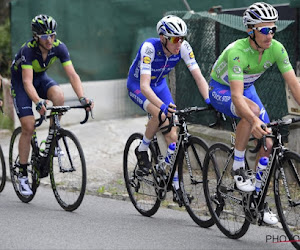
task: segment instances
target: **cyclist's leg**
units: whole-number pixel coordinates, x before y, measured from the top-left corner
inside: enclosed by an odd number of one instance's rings
[[[237,126],[236,131],[235,150],[233,166],[233,170],[232,174],[235,180],[236,184],[239,189],[243,191],[253,191],[255,188],[251,180],[245,172],[245,152],[246,148],[251,132],[251,124],[245,119],[241,119]],[[211,103],[217,110],[229,116],[237,118],[239,116],[233,103],[231,97],[231,92],[230,87],[221,84],[211,79],[210,83],[210,92],[209,92]],[[246,97],[245,100],[251,110],[258,116],[259,112],[258,106],[252,101]],[[246,95],[245,91],[243,92],[245,97]]]
[[[140,85],[139,81],[128,79],[127,84],[128,94],[132,101],[136,104],[142,109],[152,115],[151,119],[149,119],[146,129],[140,144],[136,147],[135,152],[138,162],[139,170],[136,174],[148,174],[151,168],[151,164],[149,160],[149,157],[147,152],[151,141],[158,129],[158,123],[156,120],[157,115],[154,114],[159,112],[159,109],[152,104],[147,99],[142,93],[140,89]]]
[[[247,90],[247,97],[257,104],[259,108],[259,118],[265,123],[269,123],[270,121],[268,114],[265,109],[258,95],[257,94],[255,87],[253,85],[248,89]],[[266,151],[262,146],[257,154],[255,165],[256,166],[257,166],[259,159],[264,156],[269,157],[270,154],[272,149],[273,142],[271,138],[267,138],[266,141],[267,150]],[[278,221],[275,214],[270,210],[268,205],[269,204],[265,203],[263,221],[268,224],[276,224]]]
[[[34,118],[32,110],[32,101],[28,96],[23,86],[22,78],[16,76],[12,73],[12,97],[13,95],[15,109],[20,121],[22,129],[18,147],[19,153],[19,170],[20,174],[19,178],[20,186],[20,192],[25,195],[31,195],[32,193],[28,184],[28,175],[27,171],[28,159],[30,151],[30,144],[32,136],[34,129]]]
[[[270,121],[268,114],[261,101],[258,95],[254,86],[252,86],[248,89],[247,90],[247,97],[258,105],[259,109],[259,118],[265,123],[269,123]],[[266,142],[267,150],[266,152],[262,146],[261,148],[257,155],[256,160],[255,167],[257,164],[259,159],[264,156],[269,157],[272,148],[273,142],[271,138],[267,138]]]

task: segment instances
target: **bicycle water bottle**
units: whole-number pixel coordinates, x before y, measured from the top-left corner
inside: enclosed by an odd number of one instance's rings
[[[256,182],[255,186],[257,194],[260,192],[261,188],[262,179],[263,173],[266,168],[268,164],[268,157],[261,157],[258,163],[258,165],[256,171]]]
[[[178,173],[176,170],[173,178],[173,185],[176,191],[177,190],[179,189],[179,184]]]
[[[174,142],[170,144],[167,150],[167,155],[166,153],[165,161],[166,165],[170,165],[172,157],[172,156],[174,153],[176,147],[176,143]]]

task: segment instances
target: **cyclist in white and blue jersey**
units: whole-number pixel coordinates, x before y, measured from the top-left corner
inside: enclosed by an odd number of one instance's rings
[[[43,99],[47,99],[52,101],[53,105],[60,106],[64,104],[64,95],[62,90],[58,84],[51,78],[47,75],[46,70],[58,59],[59,59],[79,100],[84,105],[90,101],[85,97],[80,78],[76,72],[73,65],[66,45],[56,38],[56,31],[57,23],[51,16],[43,15],[38,15],[31,21],[31,27],[33,34],[33,38],[22,45],[22,47],[16,55],[11,67],[11,91],[16,112],[20,120],[22,131],[19,143],[19,168],[20,176],[18,176],[20,192],[24,195],[31,195],[32,191],[28,183],[27,163],[30,151],[30,143],[34,130],[35,119],[32,110],[32,101],[36,106],[36,110],[42,115],[47,111]]]
[[[135,152],[137,156],[140,170],[140,174],[148,174],[151,166],[148,157],[147,151],[151,140],[160,127],[164,127],[169,124],[168,116],[175,111],[176,107],[166,81],[166,77],[169,73],[182,58],[187,66],[196,82],[199,90],[206,103],[209,104],[208,91],[208,84],[203,76],[197,63],[192,49],[190,45],[185,39],[187,32],[187,27],[185,22],[179,17],[173,15],[169,15],[162,18],[157,24],[157,32],[160,38],[150,38],[143,42],[130,68],[127,83],[128,92],[131,99],[146,112],[150,113],[152,117],[149,121],[141,144],[136,148]],[[176,128],[174,127],[165,134],[165,139],[168,145],[177,140]]]

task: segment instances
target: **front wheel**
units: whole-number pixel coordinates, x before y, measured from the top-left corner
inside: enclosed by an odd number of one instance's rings
[[[201,139],[197,137],[191,136],[188,141],[188,143],[183,146],[179,156],[178,167],[178,172],[180,184],[182,190],[183,196],[183,201],[187,211],[196,224],[202,227],[206,228],[212,226],[214,223],[206,204],[203,188],[203,164],[206,153],[208,149],[206,142]]]
[[[11,137],[9,149],[9,164],[11,180],[13,185],[13,187],[19,199],[23,202],[27,203],[31,201],[34,197],[38,186],[37,181],[38,183],[37,175],[36,171],[35,171],[33,166],[36,162],[36,157],[32,149],[32,145],[31,144],[29,156],[30,154],[29,164],[27,168],[29,185],[33,193],[32,195],[26,196],[20,193],[19,188],[20,183],[19,182],[18,178],[20,174],[19,173],[18,162],[19,164],[19,151],[18,147],[21,134],[21,127],[17,127],[19,128],[15,129]]]
[[[55,138],[55,144],[53,144],[51,150],[50,169],[50,176],[52,188],[56,199],[62,208],[67,211],[73,211],[79,207],[82,202],[85,193],[86,187],[86,164],[84,154],[81,146],[79,141],[75,135],[71,132],[67,130],[60,129],[57,134]]]
[[[6,168],[4,155],[2,149],[0,145],[0,192],[2,192],[5,186],[6,180]]]
[[[233,150],[223,143],[216,143],[210,147],[205,158],[203,174],[204,182],[204,192],[208,208],[218,227],[226,236],[233,239],[237,239],[243,236],[247,231],[251,223],[246,218],[244,212],[241,192],[236,189],[234,180],[231,175],[231,171],[233,163]]]
[[[155,185],[154,175],[150,174],[147,176],[138,176],[136,173],[137,167],[138,169],[137,158],[135,152],[136,147],[138,147],[142,139],[142,134],[134,133],[129,138],[126,143],[124,151],[123,160],[123,173],[127,191],[131,201],[139,213],[145,216],[149,217],[155,214],[158,210],[160,206],[160,201],[156,192]],[[155,163],[155,159],[156,155],[154,149],[150,143],[148,154],[153,166]]]
[[[274,184],[275,201],[280,220],[285,232],[289,239],[296,249],[300,249],[300,186],[300,156],[296,153],[288,151],[284,153],[284,157],[279,160],[279,165],[276,169],[275,173]]]

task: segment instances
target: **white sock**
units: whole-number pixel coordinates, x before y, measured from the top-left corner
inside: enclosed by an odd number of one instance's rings
[[[139,146],[138,151],[147,151],[149,147],[149,145],[151,141],[151,139],[148,139],[144,134],[142,142]]]
[[[240,168],[245,168],[245,150],[241,151],[240,151],[236,149],[234,149],[234,156],[233,169],[234,171]]]

